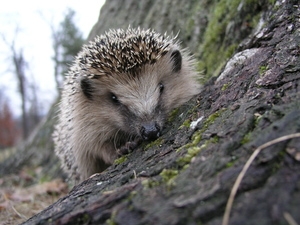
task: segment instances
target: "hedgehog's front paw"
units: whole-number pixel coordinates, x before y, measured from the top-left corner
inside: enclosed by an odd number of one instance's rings
[[[117,151],[117,154],[120,156],[125,155],[131,152],[141,143],[141,139],[135,139],[137,140],[131,141],[126,142],[124,146],[120,147]]]

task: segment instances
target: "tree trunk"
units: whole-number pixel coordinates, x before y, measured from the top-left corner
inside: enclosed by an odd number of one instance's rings
[[[18,89],[20,93],[21,99],[22,120],[22,125],[23,141],[24,139],[25,141],[29,134],[29,128],[27,120],[27,107],[26,84],[26,80],[25,71],[26,63],[24,60],[22,50],[18,53],[13,43],[11,47],[13,60],[16,76],[18,83]]]
[[[210,61],[201,57],[215,57],[215,64],[212,68],[206,68],[206,72],[214,74],[219,70],[221,74],[216,78],[212,78],[207,82],[199,96],[171,114],[163,135],[156,141],[147,145],[140,146],[137,150],[121,159],[102,173],[94,176],[74,188],[68,195],[24,223],[28,225],[33,224],[171,224],[203,224],[218,225],[222,223],[227,202],[234,183],[250,156],[262,145],[277,138],[300,132],[300,57],[300,17],[298,1],[277,1],[274,6],[255,0],[250,10],[255,10],[257,23],[256,27],[250,24],[251,16],[244,11],[245,1],[241,1],[233,10],[237,12],[233,22],[227,21],[222,36],[212,36],[208,34],[211,28],[221,29],[219,18],[218,23],[212,24],[219,15],[221,8],[228,1],[194,3],[179,1],[166,1],[160,4],[150,4],[151,1],[128,1],[108,1],[101,12],[99,21],[92,31],[91,36],[105,28],[112,17],[118,16],[122,20],[132,24],[132,7],[136,18],[145,18],[156,15],[153,19],[162,24],[158,29],[163,29],[166,24],[186,28],[187,24],[183,25],[178,24],[183,17],[175,13],[179,18],[170,22],[162,20],[159,15],[170,18],[176,9],[184,14],[193,14],[193,31],[179,33],[183,40],[195,40],[194,33],[202,49],[195,54],[210,65]],[[229,224],[300,224],[299,206],[300,202],[300,139],[292,136],[287,140],[272,144],[260,150],[254,159],[238,187],[229,218]],[[225,64],[227,49],[235,42],[236,54]],[[208,46],[214,47],[212,40],[223,56],[218,56],[214,53],[200,51],[209,50]],[[209,15],[199,14],[205,9],[210,11]],[[185,44],[194,47],[198,45],[192,41]],[[145,24],[142,19],[132,25]],[[202,30],[206,31],[201,36],[198,32]],[[199,25],[207,24],[207,29]],[[151,7],[144,15],[146,8]],[[209,7],[203,9],[199,5]]]

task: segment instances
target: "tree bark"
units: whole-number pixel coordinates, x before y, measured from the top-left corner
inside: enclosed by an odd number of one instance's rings
[[[300,132],[300,94],[299,90],[300,80],[300,22],[299,1],[278,1],[261,15],[261,20],[256,29],[249,31],[246,38],[241,38],[236,52],[221,70],[220,75],[209,80],[197,97],[171,114],[162,137],[153,143],[142,145],[135,151],[119,160],[105,171],[90,178],[74,188],[68,195],[27,221],[23,225],[40,224],[173,224],[203,224],[218,225],[222,223],[227,201],[234,183],[246,162],[258,147],[277,138]],[[299,208],[300,202],[300,139],[295,137],[269,146],[261,150],[247,171],[238,189],[229,218],[229,224],[292,224],[292,220],[300,224]],[[103,9],[115,13],[110,0]],[[227,23],[228,31],[232,29]],[[141,15],[138,10],[135,15]],[[146,1],[138,5],[143,6]]]

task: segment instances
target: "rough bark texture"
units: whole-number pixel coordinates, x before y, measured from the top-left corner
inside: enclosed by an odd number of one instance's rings
[[[253,0],[251,10],[246,11],[246,1],[185,1],[166,1],[161,5],[152,1],[126,1],[122,2],[109,0],[103,8],[98,22],[91,33],[91,37],[111,27],[127,27],[127,24],[155,27],[158,31],[167,30],[176,32],[181,29],[179,37],[202,61],[199,66],[210,76],[221,71],[220,77],[209,79],[199,96],[171,114],[163,136],[153,143],[143,145],[131,154],[121,158],[104,172],[89,179],[74,188],[68,195],[23,224],[35,224],[175,224],[205,224],[216,225],[221,223],[228,197],[234,182],[245,163],[256,148],[273,139],[300,131],[300,94],[299,90],[300,76],[300,17],[298,1],[288,0],[274,4]],[[263,150],[254,161],[243,179],[234,202],[229,224],[292,224],[286,219],[288,214],[300,224],[299,208],[300,202],[300,138],[295,138],[271,146]],[[218,28],[217,36],[212,36],[207,33],[222,22],[216,13],[228,16],[228,21],[224,24],[225,30]],[[247,26],[246,22],[257,16],[261,19],[254,31],[254,25]],[[205,68],[204,64],[209,67],[212,59],[204,59],[204,57],[212,58],[218,54],[213,68]],[[224,67],[230,49],[237,52]],[[190,127],[191,122],[196,120],[203,117],[194,129]],[[228,14],[222,14],[221,3],[228,8]],[[189,18],[194,21],[190,30],[186,30]],[[217,53],[204,52],[210,47],[216,48]],[[230,16],[229,8],[233,6],[234,16]]]

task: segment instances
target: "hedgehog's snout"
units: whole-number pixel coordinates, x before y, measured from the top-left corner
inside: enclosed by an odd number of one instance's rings
[[[158,138],[161,134],[161,130],[159,125],[155,122],[153,122],[143,123],[140,129],[140,133],[143,139],[146,140],[154,140]]]

